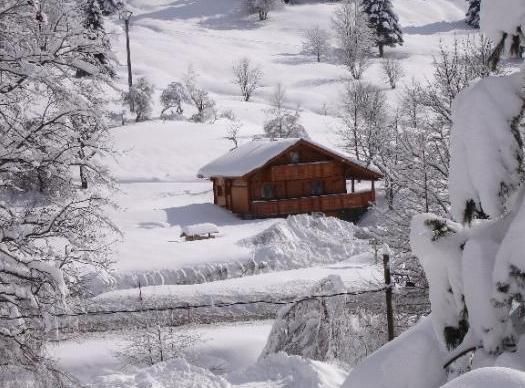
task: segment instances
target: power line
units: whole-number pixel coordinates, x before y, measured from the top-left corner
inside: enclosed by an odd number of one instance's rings
[[[315,299],[330,298],[341,296],[357,296],[367,294],[377,293],[385,291],[387,287],[381,287],[383,288],[346,292],[342,292],[330,294],[312,295],[290,300],[264,300],[264,299],[248,301],[220,302],[216,303],[200,304],[190,305],[190,304],[162,307],[145,307],[138,309],[105,310],[95,311],[88,311],[68,313],[54,313],[53,316],[58,318],[88,316],[98,316],[118,314],[128,314],[150,312],[156,312],[182,310],[188,310],[206,308],[224,308],[236,306],[260,304],[277,305],[285,305],[302,302]]]

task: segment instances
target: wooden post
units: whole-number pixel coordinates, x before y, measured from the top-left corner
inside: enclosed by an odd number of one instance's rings
[[[355,179],[352,179],[351,182],[351,187],[352,193],[355,193]]]
[[[392,299],[392,287],[390,267],[390,258],[389,254],[385,253],[383,255],[384,274],[386,290],[385,294],[386,300],[386,312],[387,316],[388,336],[388,341],[393,340],[395,336],[394,329],[394,321]]]

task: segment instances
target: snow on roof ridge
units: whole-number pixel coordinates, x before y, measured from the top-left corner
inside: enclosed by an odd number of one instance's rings
[[[197,176],[202,178],[219,177],[241,177],[263,166],[269,161],[297,143],[303,141],[313,145],[363,168],[365,168],[379,174],[381,173],[373,166],[368,166],[361,161],[355,159],[344,153],[308,139],[300,138],[272,139],[264,138],[256,138],[223,155],[204,166],[199,170]]]
[[[252,171],[263,166],[271,159],[277,156],[290,147],[298,143],[302,139],[298,138],[288,138],[286,139],[257,139],[243,144],[209,163],[201,168],[198,172],[198,176],[208,178],[213,176],[236,177],[243,176]]]

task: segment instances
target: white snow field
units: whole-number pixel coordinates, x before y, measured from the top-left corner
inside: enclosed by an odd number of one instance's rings
[[[94,285],[95,303],[111,306],[129,306],[136,303],[140,285],[144,300],[158,299],[172,303],[207,303],[216,299],[287,298],[304,295],[316,281],[333,274],[341,276],[347,288],[353,290],[376,286],[381,278],[381,269],[374,264],[368,244],[359,238],[357,228],[334,219],[316,220],[300,217],[294,222],[280,219],[242,220],[213,205],[212,186],[209,181],[197,178],[198,169],[232,149],[232,143],[225,138],[229,120],[220,117],[215,123],[198,124],[186,121],[163,121],[156,118],[160,112],[157,96],[171,81],[181,81],[190,64],[199,75],[199,83],[216,100],[218,113],[231,110],[242,123],[239,142],[243,143],[261,133],[273,88],[280,82],[286,87],[289,108],[301,108],[301,121],[313,141],[338,150],[338,98],[348,74],[333,56],[320,64],[301,53],[303,30],[317,24],[328,30],[336,3],[305,2],[273,11],[266,22],[258,22],[255,16],[243,16],[239,10],[240,0],[127,0],[133,14],[130,33],[134,79],[144,76],[154,83],[156,103],[151,121],[113,128],[112,133],[119,156],[107,162],[119,189],[114,198],[117,208],[111,210],[111,216],[122,231],[122,240],[115,245],[113,278]],[[176,360],[141,371],[124,369],[113,353],[125,339],[120,333],[95,334],[58,344],[49,350],[68,371],[86,384],[102,387],[339,387],[348,373],[335,366],[280,354],[256,363],[270,329],[271,321],[242,324],[224,324],[201,329],[214,339],[195,349],[202,357],[192,365]],[[392,0],[404,29],[405,46],[387,50],[386,54],[399,59],[405,71],[404,83],[431,76],[433,55],[437,53],[440,40],[446,43],[474,32],[462,22],[466,7],[465,0]],[[250,102],[243,102],[236,85],[232,83],[232,63],[246,56],[264,72],[261,88],[256,91]],[[113,45],[119,60],[120,88],[126,89],[125,44],[122,27],[116,18],[107,24],[114,33]],[[186,242],[180,238],[181,230],[191,224],[211,223],[217,225],[219,233],[215,239]],[[378,58],[365,74],[365,80],[384,88],[392,104],[398,100],[398,92],[389,89],[381,72]],[[211,373],[203,360],[220,358],[226,374],[219,377]],[[185,105],[185,116],[190,117],[194,111]],[[112,102],[113,109],[120,112],[121,107]]]

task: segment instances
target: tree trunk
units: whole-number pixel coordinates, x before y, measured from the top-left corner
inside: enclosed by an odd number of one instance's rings
[[[382,44],[378,44],[379,51],[379,55],[381,58],[384,57],[384,45]]]
[[[390,267],[390,258],[388,254],[384,254],[383,256],[384,274],[386,290],[386,305],[387,321],[388,339],[389,341],[393,340],[395,336],[394,325],[393,307],[392,300],[392,287]]]
[[[88,181],[85,172],[85,166],[81,165],[80,166],[79,168],[80,172],[81,188],[83,189],[87,189],[88,187]]]

